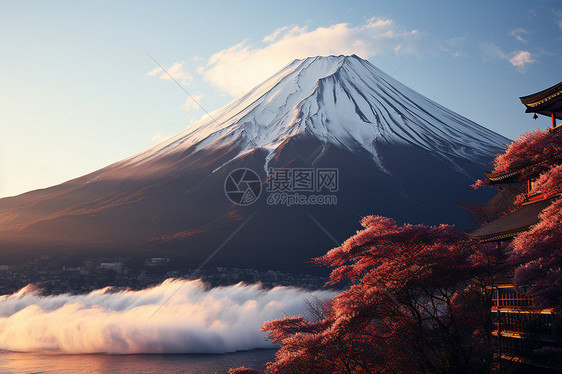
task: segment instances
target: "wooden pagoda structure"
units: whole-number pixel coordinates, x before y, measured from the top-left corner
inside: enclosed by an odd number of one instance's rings
[[[497,363],[500,368],[510,367],[509,372],[538,372],[562,372],[560,364],[547,360],[543,361],[535,353],[547,347],[554,348],[562,348],[562,331],[558,323],[559,319],[552,309],[539,309],[534,304],[532,298],[517,292],[511,282],[514,269],[507,268],[502,272],[493,290],[492,310],[493,334],[497,340]],[[513,183],[526,186],[527,192],[525,200],[518,210],[482,226],[468,235],[482,242],[494,242],[499,248],[517,235],[539,222],[539,214],[559,196],[548,196],[542,193],[531,195],[532,182],[540,175],[541,165],[531,165],[533,172],[529,173],[527,168],[486,175],[489,183],[501,186]],[[552,122],[550,130],[551,134],[562,130],[562,125],[557,125],[557,119],[562,119],[562,82],[540,92],[519,98],[526,107],[526,112],[548,116]],[[562,164],[562,156],[554,162]]]
[[[521,102],[526,106],[526,113],[536,113],[551,117],[552,123],[552,128],[557,128],[556,119],[562,119],[562,82],[561,82],[553,86],[544,90],[528,96],[520,97]]]

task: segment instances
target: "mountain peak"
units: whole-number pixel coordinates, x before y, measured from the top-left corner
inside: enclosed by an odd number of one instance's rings
[[[247,93],[175,137],[135,156],[60,185],[0,201],[0,247],[21,249],[29,249],[29,255],[54,250],[73,254],[76,250],[91,258],[110,253],[118,257],[170,257],[179,266],[189,267],[212,254],[214,266],[301,271],[309,260],[322,254],[334,243],[318,229],[315,217],[321,217],[323,227],[341,241],[357,229],[357,217],[372,214],[391,216],[402,222],[434,224],[445,222],[468,226],[469,219],[457,204],[459,199],[470,201],[487,201],[490,197],[485,190],[475,191],[469,186],[485,169],[508,140],[423,97],[357,56],[327,56],[295,60],[270,78]],[[224,189],[230,174],[241,168],[252,169],[265,184],[271,179],[270,169],[285,168],[295,184],[297,171],[306,173],[311,184],[290,186],[275,193],[262,189],[262,196],[250,207],[235,206]],[[335,188],[319,188],[317,175],[320,170],[335,172]],[[305,196],[306,201],[293,206],[286,198]],[[217,254],[216,247],[228,237],[228,246]],[[0,261],[13,254],[3,251]],[[330,200],[308,200],[309,197],[326,198]]]
[[[420,147],[434,153],[440,159],[464,158],[473,161],[484,158],[491,158],[509,140],[443,107],[404,85],[363,59],[355,55],[331,55],[310,57],[295,60],[271,77],[245,94],[178,135],[128,160],[128,162],[138,162],[166,153],[181,152],[190,147],[197,149],[235,145],[239,148],[239,156],[256,149],[266,149],[272,157],[280,145],[293,136],[304,134],[315,138],[325,145],[329,144],[352,151],[366,151],[380,168],[384,170],[384,160],[380,158],[377,149],[380,144],[399,144]]]

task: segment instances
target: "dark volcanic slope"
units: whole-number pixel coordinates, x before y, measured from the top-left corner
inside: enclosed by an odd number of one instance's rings
[[[457,205],[459,200],[487,200],[486,192],[472,190],[468,185],[486,171],[493,156],[506,143],[506,139],[440,106],[399,83],[358,57],[331,56],[296,61],[246,95],[212,115],[217,120],[204,120],[193,128],[149,150],[90,174],[54,187],[0,200],[0,260],[56,252],[79,256],[89,253],[117,256],[167,256],[186,266],[196,267],[218,248],[223,247],[209,264],[265,269],[306,270],[308,259],[323,253],[353,233],[362,215],[377,214],[395,217],[398,221],[437,224],[443,222],[469,226],[470,220]],[[336,205],[272,206],[267,204],[267,191],[252,205],[241,207],[230,202],[224,194],[224,181],[231,171],[244,167],[256,171],[264,182],[268,168],[336,168],[340,171]]]

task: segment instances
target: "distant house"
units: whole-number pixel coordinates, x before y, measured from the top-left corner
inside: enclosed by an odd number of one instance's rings
[[[111,270],[115,271],[119,273],[122,271],[123,267],[123,263],[121,262],[109,262],[105,263],[101,263],[99,268],[104,269]]]
[[[543,349],[562,348],[562,332],[556,322],[558,318],[552,309],[543,309],[536,307],[531,297],[517,292],[512,284],[513,269],[507,268],[500,274],[498,284],[494,287],[492,310],[493,334],[497,340],[497,357],[499,366],[514,366],[518,372],[557,372],[560,368],[554,368],[552,362],[543,362],[535,353]],[[539,215],[544,208],[548,207],[557,196],[549,196],[543,193],[531,194],[532,183],[539,176],[541,168],[534,164],[528,167],[487,175],[488,183],[501,186],[513,183],[526,184],[527,191],[525,200],[518,210],[482,226],[468,235],[482,242],[493,242],[500,248],[507,242],[539,221]],[[562,82],[541,92],[519,98],[526,107],[526,112],[538,114],[545,115],[551,118],[552,126],[549,131],[551,135],[562,130],[562,125],[557,125],[556,120],[562,118]],[[556,158],[555,163],[562,164],[562,156]]]
[[[164,265],[170,262],[170,258],[150,258],[145,260],[145,265],[148,266],[159,266]]]

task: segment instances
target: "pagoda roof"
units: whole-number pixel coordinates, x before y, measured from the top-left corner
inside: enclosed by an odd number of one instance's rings
[[[537,169],[531,174],[536,175],[543,171],[547,168],[550,162],[557,161],[555,162],[562,161],[562,153],[548,159],[529,164],[524,167],[517,169],[503,172],[493,173],[484,173],[492,185],[499,184],[524,181],[528,179],[521,176],[524,172],[531,170],[531,168]]]
[[[552,203],[553,199],[546,199],[524,205],[516,211],[486,224],[467,234],[472,238],[482,242],[491,242],[504,240],[512,238],[519,233],[527,230],[531,226],[539,222],[539,214]]]
[[[515,182],[521,181],[520,179],[520,175],[523,170],[524,169],[517,169],[517,170],[499,173],[484,173],[490,182],[490,184],[495,184]]]
[[[559,83],[542,91],[526,96],[520,97],[520,101],[526,106],[526,113],[536,113],[549,116],[553,113],[557,119],[562,119],[562,82]]]

